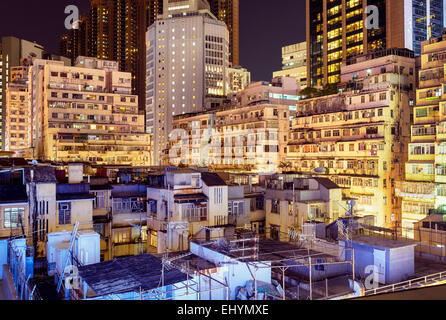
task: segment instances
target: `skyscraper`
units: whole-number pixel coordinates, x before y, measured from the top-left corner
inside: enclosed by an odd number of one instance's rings
[[[421,42],[422,42],[430,38],[441,37],[444,25],[444,0],[413,0],[407,5],[405,9],[408,10],[408,17],[412,16],[412,19],[406,19],[406,28],[408,31],[407,42],[406,47],[414,51],[416,55],[421,55]]]
[[[69,58],[74,62],[78,55],[83,55],[103,59],[118,61],[120,71],[132,73],[132,92],[137,95],[141,103],[139,108],[144,110],[145,92],[145,73],[146,51],[145,36],[147,28],[153,23],[162,12],[162,0],[90,0],[90,11],[87,17],[82,19],[78,30],[73,30],[62,37],[61,44],[61,53]],[[83,51],[84,38],[84,34],[86,38],[86,47]]]
[[[188,0],[184,1],[170,0],[164,0],[164,15],[150,27],[147,33],[147,80],[146,109],[146,130],[153,138],[153,165],[160,164],[167,155],[168,139],[172,129],[172,120],[175,115],[197,112],[217,106],[226,95],[226,69],[229,64],[229,33],[225,24],[211,14],[207,0]]]
[[[211,11],[218,19],[226,23],[229,31],[230,37],[230,44],[229,48],[230,54],[230,61],[232,64],[232,66],[239,66],[239,0],[209,0]]]
[[[427,39],[430,33],[434,36],[441,34],[443,26],[443,1],[435,0],[307,0],[307,27],[308,57],[308,85],[313,86],[339,82],[341,65],[347,58],[357,55],[370,53],[370,51],[388,48],[406,48],[420,53],[420,42]],[[369,20],[370,25],[366,26]]]
[[[75,64],[75,59],[79,56],[86,56],[88,51],[88,16],[82,16],[77,23],[77,28],[74,28],[67,33],[68,34],[63,35],[60,41],[60,55],[70,58],[72,64]]]

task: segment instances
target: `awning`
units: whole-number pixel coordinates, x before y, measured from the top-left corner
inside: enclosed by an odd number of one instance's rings
[[[208,197],[205,194],[201,193],[196,193],[198,194],[182,194],[176,195],[174,196],[175,200],[175,202],[179,202],[198,201],[208,201]]]

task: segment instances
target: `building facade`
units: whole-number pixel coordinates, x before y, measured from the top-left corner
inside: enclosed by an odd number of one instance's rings
[[[239,56],[240,58],[239,48],[239,0],[209,0],[211,11],[219,20],[225,22],[228,28],[230,37],[229,38],[229,58],[230,62],[233,67],[239,66]]]
[[[153,175],[149,179],[149,184],[147,188],[148,208],[148,244],[159,253],[170,251],[183,251],[189,248],[188,238],[201,231],[203,227],[223,226],[228,225],[228,185],[216,174],[191,170],[177,170]]]
[[[226,69],[229,64],[228,56],[229,52],[229,34],[225,24],[214,17],[209,10],[209,4],[203,0],[194,0],[169,3],[165,0],[163,17],[150,27],[147,33],[147,83],[146,106],[146,130],[153,138],[153,164],[160,164],[167,155],[167,144],[172,125],[173,117],[177,115],[197,112],[218,106],[226,95]]]
[[[357,200],[355,210],[358,216],[373,215],[375,226],[386,227],[396,227],[401,221],[401,206],[395,195],[396,182],[404,179],[405,152],[409,141],[409,130],[411,118],[411,106],[414,102],[415,76],[415,63],[413,52],[405,49],[394,49],[366,55],[349,60],[342,67],[343,93],[298,101],[297,112],[290,135],[288,157],[295,171],[311,175],[324,175],[343,188],[345,197]]]
[[[82,16],[79,20],[74,22],[73,27],[67,34],[63,35],[59,43],[61,55],[70,59],[73,66],[75,61],[78,56],[88,56],[88,36],[89,16]]]
[[[253,106],[220,108],[220,110],[182,116],[177,116],[174,120],[173,138],[170,144],[169,159],[171,165],[190,165],[209,166],[215,169],[269,173],[276,172],[286,159],[286,149],[289,126],[289,107],[285,105],[264,103]]]
[[[6,151],[14,151],[16,156],[25,157],[30,157],[31,137],[31,115],[29,105],[28,78],[28,67],[22,66],[24,67],[15,67],[11,68],[11,79],[7,89],[6,96],[5,143],[4,147]]]
[[[343,199],[342,188],[337,185],[327,178],[307,178],[297,177],[291,174],[284,174],[270,178],[266,180],[265,200],[266,222],[266,233],[271,239],[278,240],[291,239],[303,230],[304,224],[311,221],[326,224],[332,223],[340,217],[345,216],[346,201]]]
[[[246,69],[242,67],[235,67],[231,68],[227,68],[227,87],[226,91],[228,94],[232,93],[236,93],[245,89],[251,82],[251,73]]]
[[[406,180],[397,186],[397,194],[402,198],[402,222],[403,232],[412,237],[414,224],[428,216],[433,211],[443,211],[446,204],[446,188],[445,171],[446,165],[444,139],[445,127],[444,88],[444,68],[446,49],[446,38],[444,34],[442,37],[436,38],[423,42],[421,60],[421,68],[419,72],[419,83],[416,96],[416,103],[413,107],[413,123],[411,129],[411,142],[407,151],[409,160],[406,166]]]
[[[145,77],[146,49],[145,36],[147,29],[158,17],[162,12],[163,0],[90,0],[90,12],[80,18],[77,25],[79,29],[73,29],[61,37],[60,46],[61,54],[70,58],[73,65],[78,56],[87,56],[101,59],[118,61],[120,71],[132,73],[132,93],[138,95],[140,103],[139,109],[144,109],[145,85]]]
[[[0,138],[0,148],[4,151],[6,111],[6,97],[8,85],[11,78],[11,68],[21,66],[25,64],[25,60],[30,60],[33,58],[43,59],[48,53],[41,45],[14,37],[4,37],[1,39],[2,45],[1,44],[2,58],[2,68],[1,66],[2,74],[0,80],[0,86],[1,90],[0,95]]]
[[[30,95],[33,126],[32,136],[34,157],[42,160],[68,162],[82,161],[100,164],[128,164],[136,166],[144,166],[150,163],[150,145],[149,136],[144,133],[144,115],[138,112],[138,97],[131,94],[131,74],[118,71],[117,62],[83,57],[78,57],[75,67],[68,67],[59,62],[39,60],[35,60],[30,72]]]
[[[421,41],[428,39],[429,33],[433,35],[441,35],[443,24],[443,1],[417,0],[314,0],[307,0],[307,28],[308,58],[308,86],[314,86],[340,82],[341,64],[348,58],[356,55],[366,54],[374,50],[393,48],[405,48],[419,52]]]
[[[291,77],[296,78],[297,83],[300,85],[301,89],[304,89],[307,85],[307,42],[301,42],[293,45],[282,47],[282,70],[273,73],[273,78],[280,77]]]

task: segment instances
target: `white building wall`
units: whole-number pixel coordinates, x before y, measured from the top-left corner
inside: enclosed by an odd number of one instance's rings
[[[248,281],[252,281],[254,280],[251,274],[254,274],[256,281],[262,281],[271,284],[271,269],[267,267],[255,270],[253,266],[246,263],[235,260],[221,253],[204,247],[192,242],[190,250],[192,253],[217,265],[217,273],[211,275],[223,283],[227,283],[229,287],[230,300],[235,300],[236,288],[240,286],[245,286]],[[212,299],[219,298],[213,293]],[[270,263],[266,262],[264,263],[267,265]],[[204,295],[202,299],[206,300]]]
[[[146,112],[146,131],[153,135],[154,158],[155,164],[158,164],[162,156],[162,150],[167,148],[167,140],[172,128],[173,116],[202,111],[205,105],[206,95],[209,90],[205,80],[206,66],[206,36],[220,37],[224,39],[223,49],[219,52],[223,57],[224,64],[219,70],[212,70],[222,77],[222,90],[220,97],[225,95],[226,68],[228,64],[229,48],[229,33],[225,24],[211,18],[200,15],[177,17],[159,20],[150,27],[147,33],[146,40],[148,45],[146,79],[147,77]]]

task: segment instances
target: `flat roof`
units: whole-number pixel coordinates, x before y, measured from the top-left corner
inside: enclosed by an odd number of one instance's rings
[[[218,267],[213,263],[194,254],[187,251],[182,252],[176,252],[169,255],[168,259],[173,259],[173,265],[177,266],[198,272],[204,270],[214,269]]]
[[[366,244],[372,246],[391,249],[394,248],[398,248],[412,246],[416,246],[416,244],[414,243],[406,242],[395,240],[376,237],[365,235],[359,235],[353,237],[353,242],[356,242]]]
[[[162,274],[162,261],[153,255],[149,254],[142,254],[144,255],[133,256],[116,259],[96,264],[79,267],[79,273],[81,277],[95,293],[98,296],[120,293],[145,291],[158,288]],[[168,270],[164,269],[164,285],[166,286],[182,282],[187,280],[187,275],[178,270],[174,269]]]
[[[217,242],[202,244],[196,241],[196,243],[210,249],[238,260],[246,262],[266,262],[268,261],[275,262],[287,260],[293,260],[305,258],[316,254],[318,258],[338,258],[334,256],[310,249],[299,247],[291,243],[276,241],[267,239],[258,241],[258,245],[257,260],[253,256],[253,251],[237,251],[237,248],[230,248],[229,245],[225,246]],[[240,248],[249,248],[251,245],[254,249],[254,241],[246,242],[244,244],[240,244]],[[231,249],[236,249],[235,251],[231,251]]]

